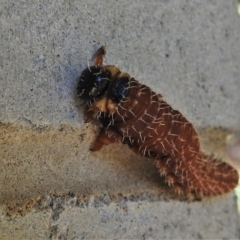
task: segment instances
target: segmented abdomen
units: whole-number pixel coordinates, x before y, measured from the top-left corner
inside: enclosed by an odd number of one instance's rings
[[[129,87],[127,95],[117,106],[117,111],[109,118],[103,118],[102,121],[106,126],[106,122],[110,121],[113,129],[118,132],[133,151],[147,157],[154,159],[156,167],[158,168],[161,175],[165,177],[167,184],[174,187],[175,191],[179,194],[185,194],[197,198],[222,194],[230,191],[238,184],[238,174],[236,170],[226,163],[220,161],[210,156],[206,156],[201,150],[199,140],[196,132],[194,128],[179,111],[172,109],[171,106],[162,100],[162,96],[154,92],[148,87],[139,83],[132,78],[129,81]]]

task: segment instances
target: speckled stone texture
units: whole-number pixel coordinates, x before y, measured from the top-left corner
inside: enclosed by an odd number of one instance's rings
[[[190,203],[175,201],[152,201],[148,198],[139,202],[131,198],[125,199],[120,197],[116,203],[109,201],[108,196],[106,196],[97,201],[93,196],[85,203],[79,202],[75,196],[65,201],[61,198],[46,198],[37,206],[35,210],[23,217],[18,216],[14,217],[1,217],[1,235],[2,239],[150,239],[238,239],[238,216],[233,211],[236,207],[232,197],[222,199],[218,199],[211,203]]]
[[[202,137],[208,152],[224,156],[225,133],[232,132],[240,127],[240,80],[240,47],[239,17],[235,0],[203,1],[174,0],[148,1],[98,1],[94,0],[86,1],[26,1],[2,0],[0,12],[0,199],[1,206],[0,225],[0,239],[102,239],[106,238],[119,239],[171,239],[175,238],[194,239],[208,238],[223,239],[239,239],[237,208],[232,194],[205,202],[194,202],[178,201],[164,185],[152,163],[133,154],[124,146],[116,144],[104,148],[95,154],[88,150],[98,131],[97,124],[83,124],[83,109],[76,97],[77,78],[88,63],[92,55],[100,45],[106,45],[107,49],[106,63],[114,64],[163,95],[166,101],[185,115],[198,129],[209,127]],[[218,127],[217,133],[212,131],[212,127]]]

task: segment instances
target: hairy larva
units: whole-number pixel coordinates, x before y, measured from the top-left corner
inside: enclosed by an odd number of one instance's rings
[[[148,158],[153,159],[156,166],[159,170],[160,175],[165,177],[165,182],[175,190],[180,195],[184,195],[195,198],[200,198],[218,195],[226,193],[232,190],[238,183],[238,172],[228,164],[205,154],[201,151],[198,136],[193,126],[179,111],[175,110],[162,99],[162,95],[156,93],[144,84],[141,84],[127,73],[123,73],[116,67],[112,65],[103,65],[103,57],[106,52],[105,47],[101,47],[93,56],[95,65],[85,69],[80,76],[77,88],[77,94],[82,100],[86,102],[86,109],[87,121],[97,118],[102,124],[102,128],[96,140],[91,149],[93,151],[98,151],[103,145],[107,145],[116,142],[122,142],[128,145],[130,149],[136,153]]]

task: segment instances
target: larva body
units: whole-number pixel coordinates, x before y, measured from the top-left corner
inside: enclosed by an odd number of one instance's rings
[[[122,73],[119,69],[112,65],[102,66],[102,57],[105,53],[105,49],[101,47],[94,56],[96,65],[88,68],[84,70],[80,78],[77,90],[79,97],[83,100],[87,102],[86,112],[89,120],[96,117],[101,121],[103,127],[100,132],[91,150],[95,151],[99,150],[102,146],[115,142],[121,142],[128,144],[129,148],[136,153],[153,160],[161,175],[165,177],[166,183],[173,188],[179,194],[183,194],[193,198],[199,198],[218,195],[226,193],[232,190],[238,184],[238,174],[236,170],[226,163],[220,161],[204,154],[201,150],[197,134],[193,126],[179,111],[175,110],[163,100],[161,95],[156,93],[145,85],[141,84],[126,73]]]

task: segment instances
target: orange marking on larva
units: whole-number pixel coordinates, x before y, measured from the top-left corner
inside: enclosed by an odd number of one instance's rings
[[[92,150],[99,150],[103,145],[118,141],[124,141],[132,151],[150,159],[154,160],[154,164],[158,168],[160,175],[165,177],[165,183],[174,188],[175,192],[180,195],[185,195],[192,199],[218,195],[226,193],[232,190],[238,183],[238,172],[228,164],[217,159],[212,156],[207,156],[201,151],[198,136],[193,126],[179,111],[175,110],[163,100],[162,95],[156,93],[144,84],[141,84],[132,77],[125,73],[121,73],[119,69],[110,65],[104,66],[102,60],[105,53],[105,48],[103,47],[94,54],[95,66],[89,67],[84,70],[80,78],[77,91],[79,97],[86,102],[86,110],[89,110],[88,115],[88,120],[95,116],[100,120],[103,126]],[[109,104],[106,108],[104,98]],[[104,116],[102,111],[107,111]]]

